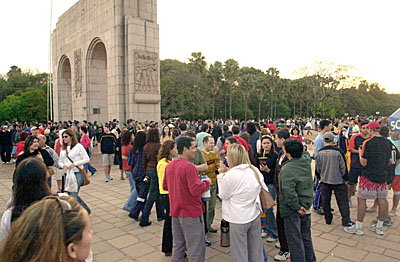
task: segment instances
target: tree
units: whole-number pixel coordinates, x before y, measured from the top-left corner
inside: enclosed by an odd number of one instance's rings
[[[191,54],[191,58],[189,58],[189,67],[192,73],[199,77],[199,80],[202,76],[206,71],[207,63],[205,60],[205,56],[203,56],[201,52],[192,52]]]
[[[271,93],[270,96],[271,101],[270,106],[270,117],[273,118],[274,116],[273,110],[274,98],[274,92],[277,86],[279,79],[279,72],[276,68],[270,67],[270,68],[266,70],[266,78],[267,86],[268,86]]]
[[[229,88],[229,118],[232,118],[232,95],[235,88],[238,84],[239,74],[239,64],[236,60],[232,59],[229,59],[225,61],[223,75],[224,75],[224,79],[226,82]]]
[[[216,118],[215,117],[215,99],[223,80],[223,66],[221,62],[217,61],[213,64],[211,64],[207,72],[207,77],[208,81],[211,86],[212,94],[212,119]]]

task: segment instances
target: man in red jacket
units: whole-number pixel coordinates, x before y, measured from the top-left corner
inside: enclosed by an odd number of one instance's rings
[[[200,181],[195,165],[190,162],[196,151],[196,145],[194,139],[187,137],[183,137],[178,140],[177,146],[178,152],[178,157],[170,162],[167,166],[165,171],[165,175],[163,183],[163,189],[169,191],[170,203],[170,215],[172,219],[173,248],[172,255],[172,262],[183,261],[185,253],[185,246],[188,252],[189,261],[194,262],[203,262],[205,258],[204,227],[203,215],[205,208],[201,200],[201,196],[209,187],[212,181],[208,178]]]

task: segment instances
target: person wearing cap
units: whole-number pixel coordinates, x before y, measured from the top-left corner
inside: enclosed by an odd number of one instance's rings
[[[354,224],[350,219],[350,214],[346,183],[345,182],[348,178],[344,152],[339,148],[334,145],[335,136],[330,132],[324,133],[323,139],[326,145],[316,154],[316,164],[315,168],[316,174],[320,182],[321,194],[321,203],[323,208],[326,224],[331,224],[333,217],[331,210],[331,201],[332,191],[334,192],[341,216],[342,216],[342,226],[350,226]]]
[[[391,153],[392,145],[390,141],[379,134],[380,128],[379,122],[371,121],[367,126],[370,130],[371,139],[364,141],[359,151],[359,156],[360,162],[363,167],[359,182],[358,191],[358,199],[357,220],[355,225],[344,228],[345,232],[353,234],[362,235],[364,234],[362,227],[366,211],[366,200],[371,199],[373,200],[378,199],[378,221],[368,227],[369,230],[378,234],[379,235],[383,235],[383,224],[388,216],[388,204],[387,197],[388,193],[387,184],[387,178],[386,171],[389,165],[389,161],[391,158]]]
[[[31,136],[33,136],[37,137],[39,133],[39,131],[38,127],[33,125],[30,129]]]
[[[355,191],[358,180],[362,173],[363,166],[361,165],[359,155],[359,148],[364,142],[370,138],[370,131],[368,127],[368,121],[361,121],[361,133],[354,135],[352,135],[349,141],[348,148],[347,150],[351,153],[350,156],[351,161],[350,166],[348,186],[348,193],[349,205],[351,208],[351,197]]]

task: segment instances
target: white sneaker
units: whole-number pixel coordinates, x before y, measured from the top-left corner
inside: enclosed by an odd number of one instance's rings
[[[267,232],[263,231],[262,230],[261,236],[262,238],[266,238],[268,236]]]
[[[375,225],[377,224],[372,224],[374,225],[371,225],[367,228],[371,231],[374,232],[379,235],[384,235],[383,228],[380,228]]]
[[[284,261],[288,259],[289,257],[290,259],[290,254],[289,252],[285,252],[279,251],[279,252],[274,258],[275,261]]]
[[[351,234],[355,234],[360,236],[364,235],[364,231],[363,233],[362,229],[357,229],[355,225],[354,225],[350,227],[344,227],[344,231]]]
[[[275,244],[275,247],[279,249],[281,248],[281,246],[279,242]]]
[[[275,242],[279,239],[278,238],[274,238],[270,236],[269,236],[266,241],[269,242]]]

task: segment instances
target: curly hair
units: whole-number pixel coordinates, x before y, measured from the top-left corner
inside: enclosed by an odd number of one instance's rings
[[[162,144],[158,153],[157,158],[158,161],[164,158],[167,158],[168,160],[172,160],[170,156],[171,149],[172,150],[173,150],[176,144],[175,143],[173,140],[167,140]]]

